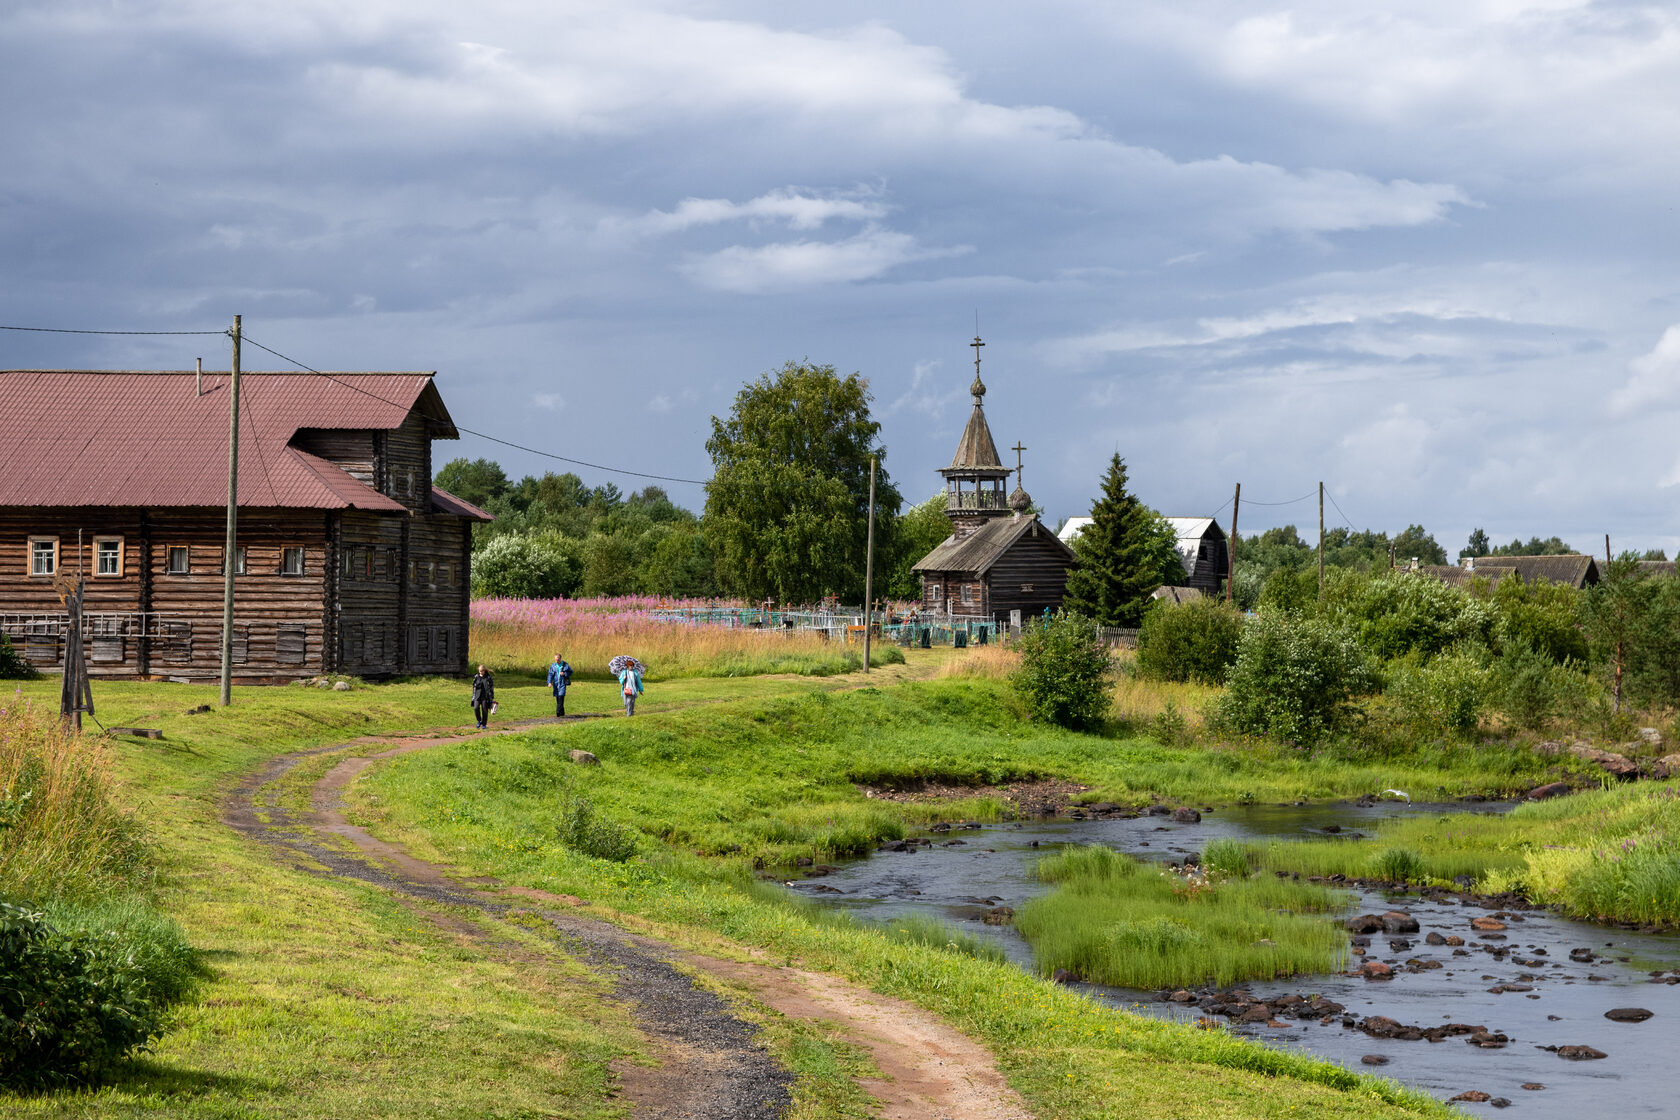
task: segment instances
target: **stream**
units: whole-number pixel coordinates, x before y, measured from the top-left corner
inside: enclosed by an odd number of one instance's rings
[[[1352,889],[1355,900],[1337,919],[1397,909],[1410,913],[1422,928],[1407,935],[1372,934],[1365,959],[1395,965],[1393,979],[1373,982],[1356,975],[1324,974],[1241,984],[1259,1000],[1316,992],[1360,1018],[1379,1015],[1426,1028],[1447,1022],[1481,1024],[1510,1038],[1503,1049],[1481,1049],[1455,1037],[1438,1042],[1374,1038],[1333,1021],[1291,1020],[1283,1027],[1218,1021],[1233,1032],[1401,1082],[1446,1100],[1471,1089],[1510,1102],[1509,1115],[1572,1120],[1599,1115],[1680,1117],[1680,934],[1643,934],[1564,919],[1544,910],[1503,911],[1504,936],[1473,931],[1469,920],[1495,914],[1488,908],[1408,894]],[[1143,859],[1176,862],[1215,839],[1321,838],[1326,825],[1340,826],[1343,836],[1370,832],[1383,821],[1403,816],[1505,810],[1505,806],[1426,805],[1384,802],[1366,808],[1349,803],[1223,808],[1189,824],[1158,817],[1075,820],[1063,818],[919,834],[933,843],[847,862],[829,873],[788,883],[795,892],[876,922],[916,914],[936,917],[997,944],[1011,962],[1031,971],[1032,950],[1011,926],[983,925],[981,917],[995,905],[1016,906],[1050,889],[1032,873],[1038,858],[1064,844],[1101,844]],[[1158,994],[1081,983],[1072,985],[1101,1001],[1159,1017],[1194,1019],[1203,1013],[1195,1006],[1163,1002]],[[1567,1060],[1541,1046],[1592,1046],[1608,1056],[1598,1060]],[[1654,1014],[1645,1022],[1611,1021],[1606,1010],[1643,1007]],[[1427,944],[1431,932],[1463,939],[1463,947]],[[1501,1105],[1458,1102],[1469,1112],[1493,1115]],[[1432,962],[1419,971],[1402,970],[1408,960]],[[1403,935],[1410,947],[1391,949],[1390,937]],[[1361,1064],[1367,1055],[1388,1059],[1384,1065]]]

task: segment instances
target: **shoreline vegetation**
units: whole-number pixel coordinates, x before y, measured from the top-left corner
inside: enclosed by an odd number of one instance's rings
[[[1598,782],[1587,762],[1533,751],[1530,736],[1336,733],[1308,747],[1222,730],[1211,717],[1220,687],[1146,679],[1123,654],[1106,723],[1090,734],[1029,722],[1012,684],[1014,650],[880,651],[893,663],[869,678],[783,636],[743,631],[723,641],[648,618],[551,647],[553,630],[513,619],[475,630],[474,659],[502,665],[500,735],[439,744],[371,767],[344,792],[351,821],[463,871],[584,899],[593,912],[680,944],[762,951],[918,1002],[989,1045],[1039,1116],[1085,1119],[1136,1111],[1241,1111],[1233,1103],[1262,1092],[1322,1116],[1449,1115],[1426,1093],[1228,1036],[1115,1011],[1003,963],[957,928],[919,921],[881,928],[795,899],[762,877],[771,870],[860,854],[940,819],[1001,820],[1016,811],[1003,787],[1033,781],[1078,790],[1077,800],[1136,805],[1325,801],[1399,787],[1420,798],[1512,797],[1549,781]],[[612,1115],[610,1062],[647,1053],[622,1014],[598,999],[588,967],[519,921],[455,916],[360,885],[323,882],[243,844],[218,819],[225,791],[277,757],[357,739],[466,724],[465,684],[420,678],[335,691],[239,688],[233,708],[186,716],[214,686],[102,683],[101,712],[166,731],[160,743],[117,741],[76,755],[103,783],[89,805],[131,805],[106,832],[133,840],[123,876],[89,879],[79,906],[114,931],[121,906],[172,916],[206,972],[180,981],[148,1055],[128,1061],[97,1089],[0,1098],[25,1115],[79,1115],[93,1102],[129,1113],[336,1115],[372,1095],[393,1115],[449,1114],[504,1070],[507,1108]],[[1318,940],[1335,892],[1277,878],[1274,871],[1353,874],[1399,869],[1418,882],[1474,875],[1479,890],[1514,890],[1592,919],[1672,922],[1680,910],[1673,843],[1680,820],[1675,793],[1647,783],[1578,794],[1492,817],[1451,814],[1396,823],[1374,840],[1251,845],[1207,853],[1205,879],[1161,873],[1100,849],[1065,853],[1040,868],[1058,889],[1017,914],[1043,968],[1144,987],[1338,968],[1346,937]],[[661,683],[636,717],[507,730],[507,721],[552,715],[540,672],[557,651],[581,669],[568,709],[602,715],[618,707],[613,690],[587,675],[629,639]],[[10,815],[0,840],[50,866],[40,801],[19,799],[15,765],[0,810]],[[310,785],[338,754],[300,759],[275,786],[274,814],[307,809]],[[4,896],[50,907],[67,928],[63,899],[5,863]],[[864,789],[967,791],[941,801],[866,796]],[[50,705],[54,681],[21,683],[12,701]],[[772,645],[804,662],[738,661]],[[1163,1086],[1163,1062],[1197,1071]],[[427,1049],[443,1020],[456,1046]],[[531,959],[544,961],[545,982],[529,984]],[[600,765],[576,765],[574,750],[591,751]]]

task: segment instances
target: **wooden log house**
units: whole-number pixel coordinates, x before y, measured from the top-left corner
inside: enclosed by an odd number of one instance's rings
[[[947,515],[952,523],[952,535],[913,566],[922,581],[921,609],[924,613],[983,619],[1003,626],[1062,605],[1068,573],[1076,561],[1072,550],[1030,512],[1031,499],[1021,486],[1019,455],[1025,448],[1017,447],[1017,485],[1006,497],[1003,489],[1011,470],[1002,465],[983,410],[986,389],[980,377],[979,338],[975,338],[975,378],[970,388],[974,406],[950,466],[940,471],[947,486]]]
[[[330,374],[250,373],[241,377],[237,534],[232,669],[239,682],[266,682],[337,673],[371,677],[466,673],[472,523],[490,515],[432,485],[432,440],[459,437],[429,373]],[[230,379],[184,372],[0,371],[0,629],[42,671],[62,667],[67,619],[51,585],[58,572],[86,574],[84,626],[90,673],[96,677],[210,680],[219,675],[222,634]]]

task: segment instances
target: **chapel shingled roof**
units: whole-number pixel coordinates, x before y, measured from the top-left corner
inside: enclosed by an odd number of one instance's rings
[[[0,507],[223,506],[227,500],[228,375],[204,375],[204,393],[196,392],[195,372],[0,371]],[[459,438],[429,373],[305,374],[255,372],[241,377],[239,505],[256,508],[351,508],[400,511],[406,507],[361,482],[332,463],[289,445],[299,429],[392,430],[417,410],[426,418],[433,438]]]
[[[1035,516],[997,518],[989,521],[960,539],[955,536],[948,538],[911,567],[913,571],[934,571],[984,573],[994,565],[1022,535],[1035,525],[1045,539],[1053,542],[1071,561],[1074,555],[1071,549],[1042,526]]]

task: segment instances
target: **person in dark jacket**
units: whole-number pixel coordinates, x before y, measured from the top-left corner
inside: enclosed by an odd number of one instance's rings
[[[565,717],[564,707],[565,697],[572,674],[572,667],[557,653],[547,673],[547,681],[551,688],[556,700],[556,717]]]
[[[476,719],[476,726],[480,729],[487,728],[488,718],[495,703],[493,678],[483,664],[477,666],[477,672],[472,681],[471,700]]]

